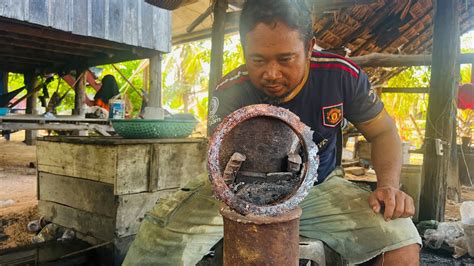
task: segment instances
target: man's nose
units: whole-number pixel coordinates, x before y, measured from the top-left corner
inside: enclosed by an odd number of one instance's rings
[[[266,67],[266,68],[263,74],[263,78],[270,81],[279,79],[282,75],[281,71],[280,71],[278,63],[274,62],[270,62]]]

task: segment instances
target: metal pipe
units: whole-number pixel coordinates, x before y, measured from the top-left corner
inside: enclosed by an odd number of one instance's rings
[[[312,140],[313,132],[292,113],[286,109],[264,104],[243,107],[227,116],[216,129],[210,141],[208,167],[215,196],[225,204],[221,211],[224,221],[224,266],[245,265],[298,265],[299,257],[299,219],[302,212],[298,205],[308,193],[317,178],[318,158],[316,145]]]
[[[232,210],[227,205],[220,210],[224,220],[224,266],[251,265],[298,265],[299,257],[299,219],[302,213],[301,208],[297,207],[289,212],[276,216],[262,216],[249,214],[244,216]]]

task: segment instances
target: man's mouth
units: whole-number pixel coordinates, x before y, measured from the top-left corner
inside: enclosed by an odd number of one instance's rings
[[[273,92],[278,92],[282,90],[284,88],[283,85],[277,84],[273,84],[275,85],[267,85],[263,86],[268,90],[266,91]]]

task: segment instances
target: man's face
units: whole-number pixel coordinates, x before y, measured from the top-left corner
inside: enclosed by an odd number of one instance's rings
[[[304,77],[311,50],[307,51],[300,34],[298,31],[290,28],[283,23],[278,22],[276,25],[269,25],[262,23],[257,24],[255,28],[246,35],[246,40],[244,49],[248,73],[251,81],[256,87],[272,97],[284,97],[298,85]]]

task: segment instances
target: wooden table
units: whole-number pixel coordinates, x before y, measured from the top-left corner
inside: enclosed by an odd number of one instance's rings
[[[0,130],[47,130],[68,131],[72,131],[76,130],[81,131],[95,131],[105,136],[111,136],[107,131],[113,131],[113,130],[108,119],[97,119],[85,118],[81,116],[66,116],[62,115],[53,117],[51,118],[40,115],[26,115],[13,114],[5,116],[0,116]]]

